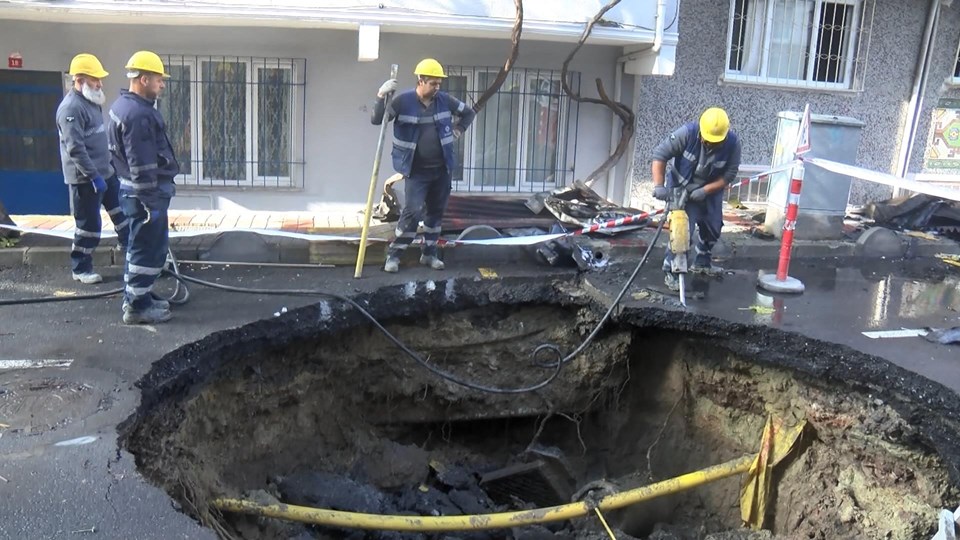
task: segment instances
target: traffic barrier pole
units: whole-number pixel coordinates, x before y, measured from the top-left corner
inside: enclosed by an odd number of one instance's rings
[[[800,197],[804,172],[804,166],[802,160],[798,160],[794,167],[788,197],[788,202],[781,241],[777,271],[775,276],[767,275],[760,276],[758,283],[760,287],[773,292],[801,293],[805,290],[802,282],[789,276],[789,268],[792,250],[792,246],[798,217]]]

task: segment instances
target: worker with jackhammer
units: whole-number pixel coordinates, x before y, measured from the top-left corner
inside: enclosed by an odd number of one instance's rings
[[[398,83],[395,79],[387,80],[379,89],[371,120],[375,126],[383,123],[385,112],[394,123],[392,157],[394,169],[404,176],[405,201],[395,233],[397,238],[389,245],[384,268],[385,272],[398,272],[400,255],[414,240],[422,217],[424,229],[420,263],[440,271],[445,265],[438,256],[438,244],[443,216],[451,190],[452,172],[456,166],[455,142],[476,117],[473,109],[440,89],[446,75],[438,60],[427,58],[418,63],[414,71],[418,85],[413,89],[399,93],[386,105],[386,97],[397,89]]]
[[[167,212],[171,199],[175,193],[174,178],[180,170],[161,115],[155,107],[156,99],[165,86],[164,79],[168,76],[159,55],[149,51],[140,51],[133,54],[126,66],[129,89],[123,90],[110,109],[110,123],[108,131],[114,167],[120,180],[120,203],[124,213],[130,220],[130,238],[124,274],[125,288],[122,319],[125,324],[152,324],[164,322],[171,318],[169,303],[153,294],[152,289],[165,264],[169,240]]]
[[[696,239],[693,271],[714,275],[722,272],[722,268],[713,265],[711,252],[721,233],[723,195],[727,186],[736,180],[741,160],[741,144],[735,132],[731,131],[727,113],[722,108],[712,107],[704,111],[697,122],[687,123],[672,133],[653,150],[652,171],[654,198],[665,201],[673,201],[674,189],[686,189],[685,209],[688,216],[690,240]],[[678,277],[671,271],[674,254],[668,247],[663,264],[666,285],[672,290],[679,290]],[[667,164],[673,158],[674,168],[668,174]]]
[[[73,279],[87,285],[102,282],[102,276],[94,271],[92,255],[99,244],[101,235],[101,206],[107,211],[117,233],[119,246],[125,249],[129,232],[128,221],[119,206],[119,183],[111,163],[102,109],[106,99],[101,82],[108,74],[97,57],[87,53],[76,54],[70,63],[69,74],[73,79],[73,88],[65,95],[56,112],[62,168],[65,183],[69,186],[71,212],[75,221],[74,238],[70,254]]]

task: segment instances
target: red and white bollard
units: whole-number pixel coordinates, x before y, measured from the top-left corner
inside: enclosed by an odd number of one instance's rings
[[[788,198],[788,204],[784,223],[777,271],[775,275],[765,274],[759,277],[758,286],[771,292],[790,293],[801,293],[805,290],[803,283],[799,280],[788,275],[793,239],[797,221],[800,196],[804,171],[802,161],[798,161],[793,171]]]

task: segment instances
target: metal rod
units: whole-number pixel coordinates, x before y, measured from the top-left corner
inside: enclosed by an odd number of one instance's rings
[[[178,264],[194,264],[214,266],[254,266],[265,267],[288,268],[335,268],[335,265],[318,263],[319,264],[293,263],[278,263],[256,262],[242,262],[220,261],[192,260],[182,260],[178,259]]]
[[[378,143],[366,202],[364,218],[354,277],[358,280],[362,275],[362,270],[364,262],[374,195],[379,173],[389,115],[388,109],[392,93],[388,93],[384,99],[384,115],[381,121]],[[396,80],[398,73],[398,64],[392,64],[390,78]]]

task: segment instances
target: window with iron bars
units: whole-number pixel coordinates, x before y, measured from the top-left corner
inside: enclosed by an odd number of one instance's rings
[[[176,182],[186,186],[292,188],[302,187],[304,176],[304,99],[305,59],[210,56],[167,55],[162,58],[170,76],[158,101],[158,107],[167,125],[167,132],[182,168]]]
[[[875,8],[875,0],[730,0],[729,39],[724,80],[737,82],[843,90],[862,90]]]
[[[458,141],[458,169],[453,172],[453,189],[460,192],[525,193],[545,191],[572,182],[575,168],[576,140],[579,107],[562,90],[559,70],[531,69],[515,69],[511,71],[501,88],[485,105],[470,128]],[[444,90],[471,106],[497,77],[498,68],[448,66]],[[574,91],[579,91],[580,73],[568,72],[569,84]]]

